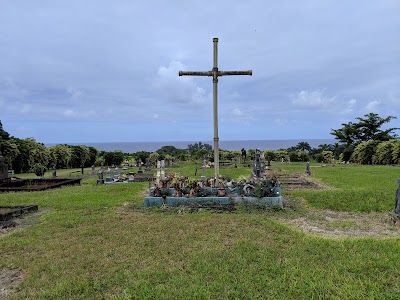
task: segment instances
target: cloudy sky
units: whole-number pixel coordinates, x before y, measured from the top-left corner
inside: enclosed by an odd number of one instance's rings
[[[212,104],[212,79],[208,77],[178,77],[178,70],[207,71],[212,69],[213,37],[219,37],[219,70],[253,70],[253,76],[232,76],[219,78],[219,140],[314,139],[332,138],[330,130],[369,112],[400,117],[400,1],[320,0],[287,1],[257,0],[240,1],[224,0],[155,1],[43,0],[0,0],[0,118],[6,131],[19,138],[33,137],[42,143],[69,143],[149,141],[213,141]],[[391,122],[391,126],[400,127],[400,118]]]

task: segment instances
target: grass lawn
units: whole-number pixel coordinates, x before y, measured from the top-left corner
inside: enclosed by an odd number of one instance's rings
[[[346,166],[322,167],[311,165],[312,179],[330,188],[323,190],[283,192],[284,199],[300,200],[302,209],[277,211],[240,208],[234,213],[203,212],[182,214],[155,209],[143,210],[143,199],[148,183],[134,183],[109,186],[96,186],[96,178],[84,179],[81,186],[69,187],[41,192],[0,194],[0,205],[37,204],[44,213],[37,223],[0,237],[0,269],[23,269],[25,276],[8,297],[10,299],[258,299],[376,299],[398,299],[400,294],[400,241],[398,237],[392,238],[330,238],[308,234],[284,223],[279,218],[296,218],[308,210],[329,210],[363,213],[393,210],[396,178],[400,176],[400,168],[388,166]],[[283,173],[304,172],[305,164],[277,164],[273,166],[275,172]],[[236,179],[240,176],[249,174],[250,169],[241,168],[221,168],[221,173]],[[187,164],[170,170],[193,177],[196,166]],[[214,169],[206,169],[206,176],[212,176]],[[201,169],[198,165],[197,177],[201,177]],[[59,176],[64,171],[56,171]]]

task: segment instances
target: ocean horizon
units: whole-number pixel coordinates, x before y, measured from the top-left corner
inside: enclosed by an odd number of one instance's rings
[[[287,140],[253,140],[219,141],[219,149],[231,151],[240,150],[243,148],[247,150],[251,149],[270,150],[286,149],[290,147],[295,146],[300,142],[308,142],[312,148],[316,148],[322,144],[333,144],[337,141],[334,139],[291,139]],[[154,152],[163,147],[164,146],[173,146],[179,149],[187,149],[188,145],[196,143],[200,141],[164,141],[162,142],[114,142],[80,143],[66,143],[69,145],[84,145],[93,147],[100,151],[104,151],[108,152],[115,151],[121,151],[124,153],[133,153],[141,151]],[[50,147],[61,143],[45,143],[45,147]],[[213,141],[201,141],[203,144],[206,143],[213,146]]]

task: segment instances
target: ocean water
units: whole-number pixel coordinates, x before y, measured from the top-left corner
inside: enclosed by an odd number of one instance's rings
[[[333,144],[337,141],[333,139],[300,139],[298,140],[255,140],[219,141],[219,148],[225,150],[234,151],[232,150],[250,149],[271,150],[285,149],[296,145],[300,142],[308,142],[312,148],[316,148],[322,144]],[[140,151],[154,152],[164,146],[173,146],[179,149],[186,149],[189,144],[197,143],[199,141],[171,141],[167,142],[115,142],[93,143],[85,143],[86,146],[91,146],[101,151],[116,151],[120,150],[124,153],[134,153]],[[213,141],[202,141],[203,144],[206,143],[213,146]],[[46,147],[52,146],[56,144],[45,144]],[[73,143],[69,145],[82,145],[82,143],[78,144]]]

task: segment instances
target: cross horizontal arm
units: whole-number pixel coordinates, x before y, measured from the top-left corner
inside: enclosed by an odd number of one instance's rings
[[[179,71],[179,76],[213,76],[213,72],[211,71],[201,72],[203,71]]]
[[[252,70],[249,70],[245,71],[220,71],[218,72],[218,76],[235,75],[248,75],[252,76]]]

